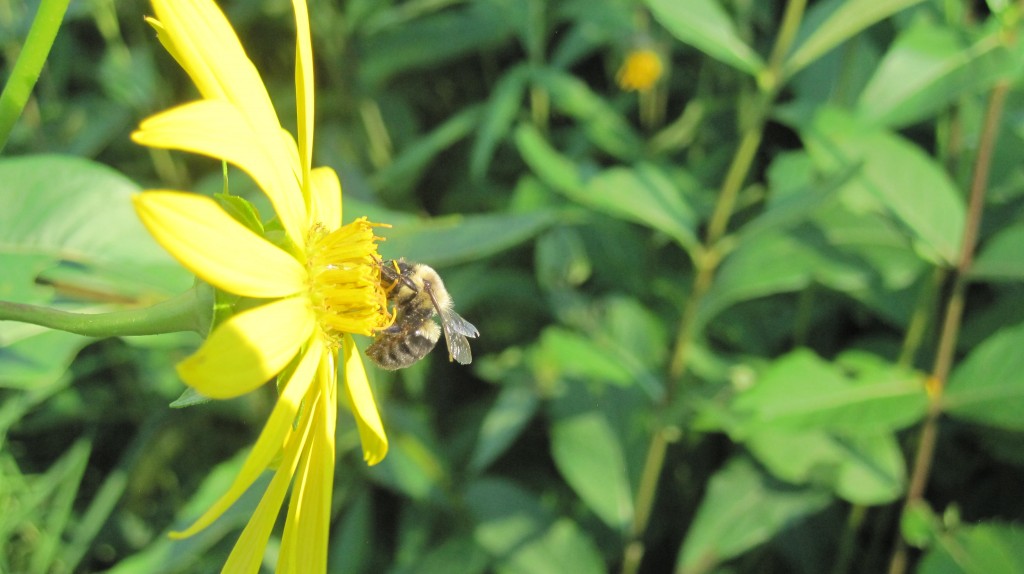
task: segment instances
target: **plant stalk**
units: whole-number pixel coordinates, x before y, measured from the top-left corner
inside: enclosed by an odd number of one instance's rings
[[[9,78],[0,94],[0,151],[2,151],[15,124],[26,104],[37,81],[59,29],[70,0],[42,0],[20,53]]]
[[[737,198],[749,173],[762,139],[769,111],[778,93],[784,57],[789,51],[806,8],[806,0],[790,0],[787,5],[768,65],[759,76],[757,84],[760,91],[757,104],[748,122],[740,122],[744,127],[742,137],[724,179],[711,217],[703,244],[694,260],[697,268],[692,286],[684,304],[676,339],[667,374],[666,394],[656,407],[661,415],[673,402],[676,386],[686,372],[689,353],[695,334],[700,306],[713,281],[715,272],[721,259],[718,244],[724,236],[735,207]],[[643,539],[656,497],[658,484],[666,458],[668,437],[675,434],[673,425],[664,423],[659,416],[651,437],[634,505],[635,517],[623,559],[621,574],[634,574],[638,571],[644,555]]]
[[[922,500],[929,478],[937,443],[939,419],[942,413],[942,398],[954,358],[957,340],[962,320],[969,271],[972,265],[994,150],[1009,84],[1001,81],[991,90],[972,179],[969,202],[959,257],[954,272],[953,286],[946,307],[935,359],[928,384],[930,402],[915,458],[904,506],[904,511],[912,504]],[[904,574],[908,564],[908,547],[897,530],[897,538],[889,569],[889,574]]]
[[[175,297],[146,308],[121,310],[104,313],[80,313],[64,311],[41,306],[0,301],[0,320],[18,321],[85,336],[98,337],[151,335],[175,332],[194,331],[204,336],[208,330],[212,306],[212,289],[198,285]]]

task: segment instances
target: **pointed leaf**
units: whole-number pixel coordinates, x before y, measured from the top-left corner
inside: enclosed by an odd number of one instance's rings
[[[924,0],[889,0],[882,2],[875,0],[830,0],[816,4],[803,20],[795,47],[784,64],[784,77],[788,78],[809,64],[813,62],[843,42],[878,22],[904,9],[919,3]]]
[[[714,58],[754,76],[763,68],[764,64],[762,60],[740,37],[728,15],[723,9],[720,2],[713,0],[689,0],[685,2],[674,0],[645,0],[654,18],[677,39],[693,46]]]
[[[831,498],[825,491],[792,487],[781,484],[759,471],[748,458],[735,457],[712,477],[704,497],[682,544],[676,565],[676,572],[712,572],[715,565],[745,552],[767,541],[805,517],[822,509],[830,502]]]
[[[624,532],[633,519],[632,491],[626,471],[627,467],[623,447],[618,437],[602,414],[598,412],[590,412],[557,419],[552,426],[552,455],[562,475],[584,502],[608,525],[619,532]]]
[[[1000,230],[983,245],[970,270],[971,279],[982,281],[1021,281],[1024,277],[1024,225],[1019,224],[1009,226]]]
[[[954,369],[943,399],[944,409],[950,416],[974,422],[1017,431],[1024,430],[1024,353],[1020,352],[1024,345],[1024,325],[1017,325],[997,332],[971,351],[966,360]]]
[[[618,217],[664,232],[673,238],[688,251],[694,249],[699,242],[696,236],[697,215],[685,198],[696,193],[698,184],[695,180],[675,181],[663,170],[651,164],[640,164],[631,168],[617,167],[603,171],[587,181],[586,189],[580,193],[574,193],[571,197],[579,202]]]
[[[958,255],[966,216],[964,201],[955,185],[942,167],[918,147],[894,133],[868,126],[836,109],[825,108],[817,113],[811,126],[801,133],[808,150],[820,168],[829,171],[844,168],[852,164],[863,163],[857,176],[840,193],[863,198],[874,198],[906,229],[921,257],[940,264],[952,265]]]
[[[969,45],[952,29],[921,19],[900,35],[883,58],[858,101],[858,115],[873,124],[900,127],[928,118],[966,94],[976,93],[986,88],[1013,67],[999,33],[990,34]]]

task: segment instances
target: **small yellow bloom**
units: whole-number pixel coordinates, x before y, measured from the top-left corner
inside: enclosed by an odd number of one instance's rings
[[[240,497],[264,470],[274,465],[275,475],[224,567],[225,572],[256,572],[290,484],[292,489],[277,572],[325,572],[334,464],[338,361],[341,356],[347,402],[356,420],[366,461],[374,465],[387,455],[387,438],[352,333],[368,335],[390,324],[386,295],[381,284],[373,225],[363,218],[342,227],[341,184],[332,168],[311,168],[314,102],[312,53],[307,9],[304,0],[293,0],[297,34],[296,61],[298,141],[282,128],[263,83],[222,12],[209,0],[152,0],[156,18],[150,20],[162,44],[190,76],[203,97],[145,119],[131,138],[141,145],[194,152],[230,162],[250,175],[269,199],[286,233],[282,248],[241,225],[210,198],[178,191],[152,190],[135,196],[136,211],[152,235],[181,263],[205,281],[226,292],[266,301],[221,323],[196,353],[177,365],[181,378],[198,392],[214,399],[243,395],[279,375],[280,396],[262,432],[230,489],[188,529],[173,535],[185,538],[207,527]]]
[[[661,77],[664,71],[661,56],[654,50],[647,48],[631,50],[617,73],[616,80],[622,90],[629,91],[649,91]]]

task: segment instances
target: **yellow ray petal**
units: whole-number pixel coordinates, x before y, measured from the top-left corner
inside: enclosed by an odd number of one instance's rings
[[[356,421],[366,462],[370,465],[378,464],[386,455],[388,450],[388,442],[359,353],[355,346],[351,336],[346,335],[343,341],[345,381],[345,387],[351,408]]]
[[[292,0],[297,35],[296,42],[296,95],[299,153],[303,186],[308,197],[312,152],[314,125],[314,79],[313,58],[307,8],[304,0]]]
[[[334,461],[333,434],[327,435],[331,426],[327,420],[330,412],[336,413],[336,405],[331,403],[322,395],[312,422],[309,453],[301,460],[294,484],[284,531],[277,572],[284,574],[304,574],[314,572],[324,572],[326,568],[328,533],[330,524]]]
[[[136,143],[151,147],[188,151],[227,161],[237,166],[251,176],[268,197],[293,243],[301,248],[305,245],[306,217],[305,202],[289,162],[288,153],[278,136],[282,130],[275,129],[271,140],[261,137],[245,120],[238,108],[223,100],[203,100],[182,105],[147,118],[131,136]]]
[[[293,433],[285,449],[282,462],[253,515],[235,545],[221,573],[255,573],[260,565],[266,545],[299,460],[308,452],[309,433],[310,425],[300,427],[299,432]],[[316,408],[314,403],[310,408]]]
[[[296,355],[301,345],[307,341],[314,329],[315,317],[308,300],[298,297],[278,300],[236,315],[217,327],[197,352],[178,364],[177,369],[180,377],[202,395],[216,399],[231,398],[249,392],[279,373]]]
[[[312,218],[324,224],[329,230],[333,231],[341,226],[342,216],[342,194],[341,185],[336,172],[331,167],[319,167],[312,170],[311,174],[312,192]]]
[[[172,533],[172,538],[182,538],[191,536],[209,526],[245,492],[280,452],[292,430],[296,414],[302,401],[320,369],[324,348],[318,337],[312,337],[309,349],[304,354],[292,375],[286,383],[278,400],[260,435],[228,490],[201,516],[188,528],[184,531]]]
[[[140,219],[157,241],[183,265],[205,281],[228,292],[248,297],[263,298],[288,296],[307,288],[307,271],[295,258],[254,233],[231,217],[210,198],[195,194],[171,191],[149,191],[133,196],[133,203]]]
[[[175,56],[205,98],[227,100],[240,108],[255,130],[265,135],[278,128],[279,122],[268,94],[255,67],[244,51],[235,32],[219,8],[210,0],[152,0],[153,8],[164,29],[167,40],[173,45]]]

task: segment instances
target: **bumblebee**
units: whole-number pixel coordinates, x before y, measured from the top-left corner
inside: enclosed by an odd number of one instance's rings
[[[381,261],[381,283],[388,291],[388,300],[394,304],[395,320],[391,326],[378,333],[365,353],[380,367],[391,370],[408,367],[422,358],[435,347],[443,329],[450,359],[464,365],[471,363],[472,355],[468,339],[480,336],[477,328],[456,313],[453,308],[453,301],[436,271],[428,266],[399,259]],[[441,328],[432,320],[436,314],[440,318]]]

